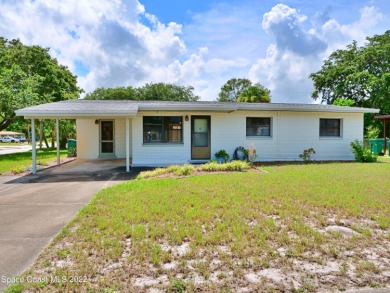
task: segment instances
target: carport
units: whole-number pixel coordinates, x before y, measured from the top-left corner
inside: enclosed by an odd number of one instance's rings
[[[60,134],[59,123],[60,119],[96,119],[97,122],[102,119],[112,119],[121,118],[125,119],[125,132],[126,164],[126,172],[130,172],[130,118],[136,116],[138,109],[138,105],[129,103],[121,103],[111,104],[108,109],[106,103],[72,103],[72,100],[60,102],[44,104],[22,109],[15,111],[17,116],[22,116],[26,119],[31,119],[32,165],[32,173],[36,174],[37,170],[36,147],[36,140],[35,123],[37,119],[56,119],[56,133],[57,155],[57,165],[60,165],[60,161],[59,134]]]

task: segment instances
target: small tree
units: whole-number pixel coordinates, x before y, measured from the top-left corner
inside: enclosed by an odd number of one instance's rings
[[[237,100],[237,102],[259,103],[270,103],[271,100],[270,95],[270,90],[269,90],[260,84],[258,83],[253,86],[251,86],[243,92]]]
[[[252,86],[252,82],[248,79],[244,78],[233,78],[229,80],[221,87],[221,89],[217,101],[222,102],[236,102],[237,100],[245,90]]]

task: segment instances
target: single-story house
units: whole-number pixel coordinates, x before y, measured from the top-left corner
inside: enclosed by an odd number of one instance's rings
[[[377,109],[311,104],[253,103],[227,103],[206,101],[192,102],[98,100],[69,100],[35,106],[15,111],[17,115],[32,120],[33,125],[35,119],[60,119],[76,119],[77,131],[77,157],[84,159],[115,158],[126,158],[127,170],[131,166],[161,166],[206,161],[214,158],[214,153],[223,148],[232,156],[238,146],[248,147],[252,143],[256,146],[259,161],[286,161],[299,160],[298,155],[308,148],[314,148],[316,160],[354,160],[350,145],[351,141],[363,139],[363,113],[379,113]]]
[[[17,136],[24,135],[23,133],[11,131],[0,131],[0,138],[7,136],[11,136],[12,137]]]

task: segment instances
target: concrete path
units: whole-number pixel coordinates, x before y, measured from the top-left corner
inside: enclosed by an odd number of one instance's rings
[[[99,189],[134,178],[138,173],[139,169],[133,169],[131,173],[125,173],[124,160],[83,161],[75,160],[59,167],[55,167],[41,172],[36,175],[30,175],[22,177],[12,176],[0,176],[0,290],[4,289],[6,285],[3,280],[19,274],[29,267],[41,252],[61,230],[93,196]]]

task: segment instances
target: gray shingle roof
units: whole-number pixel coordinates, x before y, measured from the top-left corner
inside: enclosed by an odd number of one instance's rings
[[[317,112],[338,112],[361,113],[378,113],[379,109],[375,109],[352,107],[346,107],[329,105],[309,104],[277,103],[236,103],[208,101],[188,102],[158,101],[98,100],[69,100],[59,102],[44,104],[18,110],[15,112],[17,116],[44,118],[65,118],[88,117],[117,117],[134,116],[140,111],[193,111],[230,112],[240,110],[269,111],[294,111]]]

